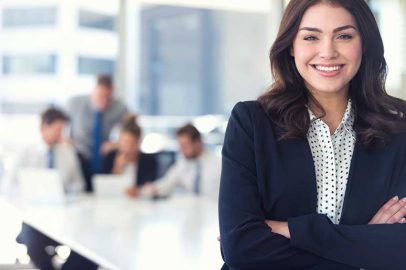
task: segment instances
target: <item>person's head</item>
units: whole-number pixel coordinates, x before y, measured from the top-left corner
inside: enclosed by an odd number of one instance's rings
[[[44,111],[41,115],[41,121],[40,130],[43,141],[48,145],[52,147],[57,144],[61,140],[63,136],[63,132],[65,125],[68,120],[68,118],[65,113],[58,109],[54,108],[49,108]]]
[[[294,138],[305,137],[310,124],[306,106],[312,101],[319,110],[325,113],[324,109],[317,100],[322,95],[332,97],[345,96],[351,98],[355,113],[354,129],[361,135],[361,142],[368,145],[376,139],[381,140],[389,130],[396,129],[388,119],[400,116],[397,112],[404,110],[404,105],[398,100],[388,95],[385,90],[385,83],[387,68],[382,39],[375,19],[365,0],[291,0],[286,8],[282,19],[277,37],[270,51],[270,57],[272,72],[275,80],[269,91],[258,99],[265,110],[270,116],[284,131],[281,138]]]
[[[102,75],[98,76],[96,85],[92,93],[92,103],[95,108],[99,111],[105,111],[108,107],[112,99],[113,93],[113,84],[112,77],[108,75]]]
[[[200,132],[191,124],[186,124],[186,125],[178,129],[176,134],[177,136],[177,140],[179,144],[180,150],[183,156],[187,159],[194,159],[198,157],[202,154],[203,150],[203,144]]]
[[[360,33],[356,22],[353,15],[343,7],[331,2],[321,2],[308,8],[303,15],[296,35],[291,48],[290,53],[295,63],[296,68],[303,80],[305,86],[314,98],[326,97],[348,97],[349,84],[360,68],[362,57],[362,42]]]
[[[298,91],[306,92],[310,88],[316,87],[328,91],[333,91],[340,84],[346,85],[353,79],[354,87],[358,91],[363,91],[362,84],[369,84],[373,77],[378,81],[378,85],[383,86],[386,70],[386,63],[384,57],[383,43],[374,17],[365,0],[291,0],[288,5],[283,16],[279,31],[270,53],[271,64],[276,83]],[[334,67],[339,69],[337,78],[327,78],[318,72],[314,66],[320,64],[319,69],[326,69],[325,65]],[[330,76],[338,72],[329,72]],[[308,55],[302,55],[307,51]],[[346,27],[344,30],[339,27]]]
[[[136,155],[140,151],[140,147],[141,129],[137,122],[137,117],[134,115],[128,115],[123,118],[122,127],[119,138],[118,147],[118,151],[126,155],[131,156]]]

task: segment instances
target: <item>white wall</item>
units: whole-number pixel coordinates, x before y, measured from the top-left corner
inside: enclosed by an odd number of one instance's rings
[[[389,93],[395,96],[406,98],[406,92],[404,78],[406,71],[406,66],[405,62],[406,58],[406,29],[405,24],[406,10],[404,0],[377,0],[373,2],[373,6],[378,12],[378,22],[384,43],[385,51],[385,56],[389,69],[386,86]]]

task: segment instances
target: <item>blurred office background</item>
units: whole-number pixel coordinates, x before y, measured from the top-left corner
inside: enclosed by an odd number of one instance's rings
[[[283,8],[288,1],[274,0],[96,0],[0,0],[0,174],[7,170],[13,151],[21,145],[34,141],[38,136],[38,113],[49,104],[65,105],[68,98],[75,95],[89,93],[93,89],[95,76],[101,73],[114,75],[116,83],[115,95],[125,102],[131,111],[141,115],[140,122],[145,131],[144,150],[151,152],[167,148],[174,148],[173,130],[188,121],[193,121],[204,135],[206,144],[214,151],[219,152],[228,115],[235,102],[242,100],[255,99],[272,81],[269,67],[268,52],[276,33]],[[376,16],[384,41],[389,71],[387,81],[388,93],[406,99],[406,0],[368,0]],[[18,248],[5,252],[1,246],[0,263],[13,261]],[[2,231],[0,245],[8,243],[5,239],[13,240]],[[18,232],[11,223],[9,229]]]

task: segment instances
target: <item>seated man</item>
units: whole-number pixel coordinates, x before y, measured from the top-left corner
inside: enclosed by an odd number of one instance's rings
[[[43,168],[56,169],[59,173],[63,181],[65,193],[75,193],[82,191],[84,183],[80,168],[79,162],[77,158],[75,150],[72,145],[63,139],[63,133],[68,117],[61,111],[55,108],[51,108],[44,111],[41,116],[40,132],[42,140],[33,145],[25,147],[22,152],[18,155],[11,178],[12,181],[11,188],[18,188],[17,172],[24,168]]]
[[[8,187],[18,192],[18,177],[17,179],[18,170],[25,168],[44,168],[55,169],[58,171],[63,183],[65,192],[70,194],[79,192],[83,190],[84,181],[82,176],[80,167],[75,150],[72,145],[63,139],[63,131],[68,118],[61,110],[51,108],[44,111],[41,116],[40,131],[42,140],[36,144],[25,148],[18,157],[10,180],[12,181]],[[41,269],[55,269],[51,261],[53,254],[49,251],[60,244],[39,232],[27,224],[23,223],[22,229],[17,238],[18,242],[26,245],[28,254],[35,265]],[[72,252],[68,261],[77,260],[78,254]],[[83,265],[89,265],[93,266],[93,263],[89,262],[85,259],[81,257],[80,261],[84,261]],[[85,269],[97,269],[96,266],[92,268],[82,268]],[[70,268],[61,268],[65,270]]]
[[[183,158],[176,162],[161,179],[159,179],[154,182],[146,184],[139,189],[133,192],[134,196],[143,195],[141,196],[155,197],[166,196],[170,194],[175,187],[180,187],[185,191],[197,195],[201,195],[217,199],[218,193],[221,169],[221,162],[219,157],[204,151],[203,143],[200,132],[191,124],[187,124],[177,131],[177,138]]]

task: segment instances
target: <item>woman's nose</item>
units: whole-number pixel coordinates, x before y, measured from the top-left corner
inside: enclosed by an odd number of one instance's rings
[[[319,54],[321,58],[326,59],[333,59],[337,57],[338,56],[338,52],[334,43],[334,41],[325,39],[320,45],[320,49]]]

